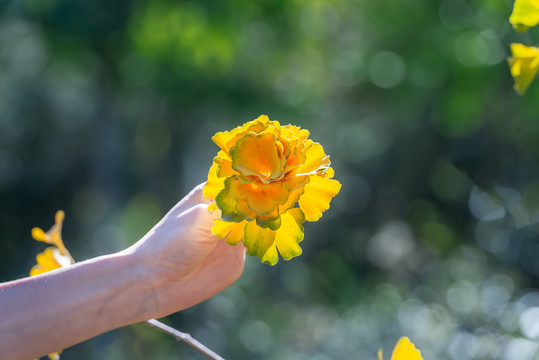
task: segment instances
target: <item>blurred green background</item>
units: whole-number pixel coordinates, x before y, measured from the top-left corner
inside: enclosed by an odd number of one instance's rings
[[[0,3],[0,282],[26,276],[37,254],[46,247],[30,238],[31,227],[50,228],[56,209],[65,209],[64,241],[77,261],[117,251],[135,242],[176,202],[194,186],[204,181],[217,147],[209,140],[215,132],[230,129],[264,114],[284,124],[291,123],[309,129],[313,140],[322,143],[344,188],[319,223],[307,224],[302,257],[270,267],[250,257],[242,278],[230,288],[205,303],[163,320],[188,333],[228,359],[376,359],[377,348],[383,348],[387,359],[399,336],[408,335],[422,351],[425,359],[539,359],[539,163],[539,83],[533,84],[523,98],[515,94],[506,61],[510,42],[539,45],[539,28],[518,34],[507,21],[513,5],[511,0],[365,0],[215,1],[19,0]],[[65,350],[61,359],[204,359],[193,350],[140,323],[111,332]]]

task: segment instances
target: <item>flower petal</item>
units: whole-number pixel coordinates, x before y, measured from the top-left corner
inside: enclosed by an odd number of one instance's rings
[[[57,261],[55,256],[54,255],[55,250],[57,252],[57,248],[53,247],[48,247],[41,253],[36,256],[36,258],[37,264],[43,267],[53,270],[61,267],[60,263]]]
[[[36,227],[34,228],[33,228],[31,232],[32,236],[35,240],[44,242],[49,243],[50,243],[50,239],[48,238],[46,234],[41,228]]]
[[[238,172],[233,169],[232,166],[232,161],[230,160],[218,157],[214,160],[219,166],[218,165],[217,176],[220,177],[226,177],[236,175],[238,175]]]
[[[242,216],[247,220],[250,221],[256,218],[257,214],[249,208],[248,204],[246,200],[247,199],[241,199],[237,201],[236,212]]]
[[[309,134],[310,134],[308,130],[306,129],[301,129],[300,127],[289,124],[285,126],[281,126],[281,133],[285,136],[289,138],[295,137],[302,141],[308,138]]]
[[[32,231],[32,235],[37,239],[35,240],[44,241],[57,247],[60,254],[70,259],[69,264],[74,262],[69,252],[63,243],[62,236],[62,228],[65,215],[64,211],[60,210],[55,213],[55,224],[44,234],[42,234],[42,230],[38,228],[34,228]],[[44,240],[42,240],[44,236]]]
[[[217,162],[214,161],[212,164],[208,173],[208,179],[203,189],[204,198],[211,199],[215,199],[219,193],[223,190],[224,186],[224,178],[220,178],[217,176],[218,166]]]
[[[214,220],[214,224],[215,224],[212,228],[212,233],[222,239],[226,237],[226,242],[230,245],[235,245],[239,242],[243,240],[244,236],[244,229],[247,222],[243,221],[239,223],[222,221],[223,220]]]
[[[228,148],[226,144],[233,136],[230,132],[227,131],[223,132],[219,132],[215,134],[212,138],[212,141],[218,146],[225,152],[228,153]]]
[[[243,136],[230,151],[230,155],[232,159],[232,168],[240,173],[244,176],[257,176],[262,182],[267,183],[281,178],[284,174],[284,166],[285,160],[280,153],[276,145],[276,139],[274,134],[269,131],[265,131],[258,134],[248,133]]]
[[[230,222],[242,222],[246,217],[239,213],[237,209],[238,201],[229,195],[229,181],[233,178],[227,178],[225,181],[225,188],[219,193],[215,199],[215,201],[222,213],[221,216],[223,220]]]
[[[209,213],[212,214],[213,214],[218,211],[220,211],[220,210],[215,202],[212,202],[207,208]]]
[[[510,22],[517,31],[526,31],[531,27],[536,26],[539,22],[539,0],[516,0],[514,4],[513,10],[511,15],[509,19]]]
[[[514,42],[511,47],[512,56],[507,59],[510,67],[511,73],[515,82],[514,89],[518,92],[523,95],[537,74],[539,67],[539,48],[535,47],[528,47]]]
[[[216,235],[217,236],[222,239],[226,237],[230,232],[235,225],[239,224],[234,222],[229,222],[217,219],[214,220],[214,225],[211,229],[212,234]]]
[[[59,268],[63,266],[57,261],[57,256],[61,256],[57,248],[53,247],[47,247],[44,251],[40,253],[36,256],[36,260],[37,264],[31,268],[30,272],[30,276],[34,276],[50,271],[51,271]],[[55,251],[58,254],[55,257]]]
[[[338,181],[318,176],[310,176],[310,180],[304,189],[304,193],[300,198],[298,202],[301,209],[304,212],[306,221],[317,221],[325,210],[329,209],[329,204],[332,198],[340,191],[341,185]]]
[[[305,152],[306,160],[305,158],[305,163],[300,166],[298,170],[298,174],[315,174],[321,169],[325,170],[329,167],[330,163],[329,156],[326,155],[322,146],[319,143],[313,142],[312,143]]]
[[[395,347],[392,354],[391,360],[422,360],[421,352],[417,349],[407,336],[400,338]]]
[[[247,221],[242,221],[242,222],[235,225],[227,236],[226,238],[226,242],[230,245],[237,245],[239,242],[244,240],[245,236],[245,232],[244,230],[247,223]]]
[[[252,132],[257,133],[265,129],[270,121],[266,115],[261,115],[256,119],[237,127],[229,132],[230,131],[220,132],[216,133],[212,138],[212,139],[224,152],[228,154],[230,150],[230,148],[234,146],[237,140],[247,132]]]
[[[278,207],[276,207],[274,211],[271,213],[266,215],[258,216],[256,217],[256,221],[257,225],[263,228],[268,228],[272,230],[276,230],[280,228],[281,224],[281,216],[280,216]]]
[[[289,260],[292,258],[301,254],[302,250],[298,243],[303,240],[304,234],[303,223],[305,220],[303,213],[299,208],[290,209],[290,210],[281,216],[282,225],[276,232],[275,243],[280,254],[285,260]]]
[[[62,352],[63,351],[59,351],[54,353],[48,354],[49,360],[58,360],[60,359],[60,355]]]
[[[55,215],[55,222],[58,226],[59,223],[61,225],[63,222],[65,218],[65,212],[61,210],[58,210]]]
[[[29,273],[30,276],[36,276],[47,272],[48,270],[43,269],[43,268],[38,265],[34,265],[31,269]]]
[[[276,264],[278,260],[278,255],[275,243],[275,232],[269,229],[265,229],[258,226],[254,220],[246,224],[245,229],[245,233],[244,244],[248,251],[248,255],[256,255],[265,263],[272,265]]]
[[[238,180],[232,179],[230,182],[230,196],[236,199],[240,199],[245,200],[249,209],[256,213],[256,215],[264,215],[269,214],[274,211],[277,206],[286,202],[288,198],[289,192],[284,182],[274,182],[262,187],[251,183],[245,184]]]
[[[329,179],[333,178],[335,173],[333,169],[334,168],[329,167],[323,175],[324,178],[328,178]]]
[[[283,204],[279,206],[279,212],[283,213],[295,206],[301,196],[304,192],[304,185],[309,182],[309,176],[295,176],[290,180],[286,182],[287,187],[289,192],[287,201]]]

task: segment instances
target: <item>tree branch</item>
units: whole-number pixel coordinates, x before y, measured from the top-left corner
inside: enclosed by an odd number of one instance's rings
[[[182,332],[171,327],[155,319],[149,319],[146,323],[174,337],[179,341],[182,341],[189,345],[206,356],[211,359],[218,360],[226,360],[220,356],[192,337],[190,334]]]

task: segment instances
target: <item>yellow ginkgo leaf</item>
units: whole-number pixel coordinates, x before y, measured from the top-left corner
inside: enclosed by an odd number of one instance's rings
[[[32,229],[32,236],[35,240],[44,242],[55,246],[52,246],[47,248],[41,253],[37,255],[36,260],[37,264],[32,267],[30,271],[30,276],[36,276],[59,268],[68,266],[75,263],[75,262],[64,245],[62,238],[62,226],[65,216],[64,212],[60,210],[55,215],[55,223],[50,230],[45,233],[42,229],[36,227]],[[49,354],[48,356],[50,360],[59,360],[62,350]]]
[[[515,0],[515,1],[512,13],[509,19],[510,22],[517,31],[526,31],[531,27],[536,26],[539,22],[539,0]]]
[[[415,348],[415,346],[408,337],[401,337],[397,343],[392,353],[391,360],[423,360],[423,359],[419,350]],[[379,360],[383,360],[382,351],[383,350],[379,350],[378,353]]]
[[[51,360],[58,360],[60,359],[60,355],[62,352],[63,351],[59,351],[54,353],[48,354],[48,358]]]
[[[515,83],[514,88],[519,94],[523,95],[537,74],[539,67],[539,48],[535,47],[530,47],[517,43],[513,43],[511,46],[511,50],[512,56],[508,58],[508,63],[510,67],[511,74]]]
[[[41,229],[36,227],[32,229],[31,235],[35,240],[44,242],[53,245],[57,248],[61,255],[68,257],[71,257],[66,247],[64,246],[61,233],[62,233],[62,228],[65,217],[64,211],[60,210],[55,213],[55,223],[46,233]],[[74,263],[74,261],[71,262]]]
[[[32,267],[30,271],[30,276],[34,276],[54,270],[63,267],[71,265],[71,258],[67,256],[62,255],[59,250],[55,247],[48,247],[41,253],[37,255],[36,260],[37,264]]]

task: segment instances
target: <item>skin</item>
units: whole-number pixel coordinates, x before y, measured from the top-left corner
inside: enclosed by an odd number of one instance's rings
[[[100,334],[126,325],[161,317],[193,306],[224,290],[239,278],[244,269],[245,253],[243,246],[229,246],[222,240],[211,234],[212,218],[207,209],[208,202],[202,198],[202,184],[194,189],[168,212],[162,220],[133,246],[119,253],[95,258],[37,276],[0,284],[0,346],[2,359],[32,359],[68,347]]]

